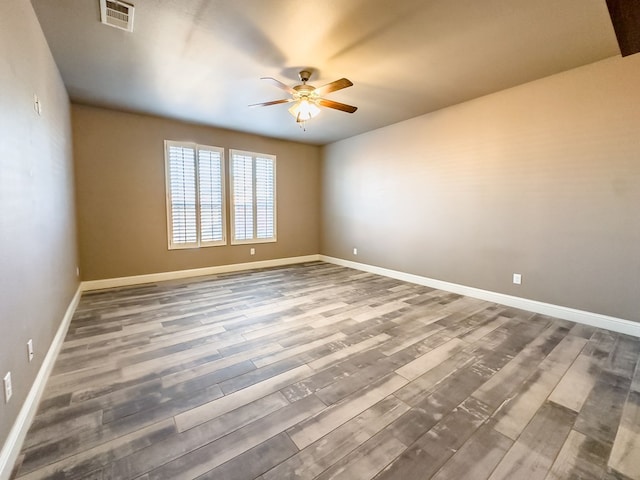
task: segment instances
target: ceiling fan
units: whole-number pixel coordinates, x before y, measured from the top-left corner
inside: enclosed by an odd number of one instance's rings
[[[311,76],[311,72],[307,70],[303,70],[299,72],[299,77],[302,83],[291,87],[272,77],[264,77],[260,78],[267,81],[290,94],[291,98],[272,101],[249,105],[250,107],[265,106],[295,102],[293,106],[289,108],[289,112],[294,116],[303,129],[305,128],[305,123],[316,116],[320,111],[319,107],[326,107],[331,108],[349,113],[354,113],[357,109],[357,107],[334,101],[323,98],[326,94],[352,86],[353,84],[349,79],[342,78],[317,88],[307,84]]]

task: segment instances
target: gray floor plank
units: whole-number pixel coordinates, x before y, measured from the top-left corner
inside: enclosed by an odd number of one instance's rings
[[[198,476],[196,480],[241,480],[252,479],[256,477],[298,452],[297,448],[285,433],[281,433],[271,438],[202,475]]]
[[[339,427],[264,474],[264,480],[284,480],[288,479],[311,480],[339,461],[359,446],[409,410],[408,406],[391,395],[363,412],[359,415]]]
[[[575,420],[575,412],[547,401],[540,409],[518,439],[507,452],[490,477],[490,480],[504,480],[516,478],[539,479],[545,479],[555,459],[565,442]]]
[[[288,428],[322,410],[326,406],[314,396],[310,396],[286,406],[235,431],[221,438],[183,455],[150,472],[149,476],[150,480],[169,479],[192,479],[204,474],[265,441],[283,432]]]
[[[304,448],[362,412],[394,392],[407,383],[406,379],[394,374],[390,374],[365,389],[358,391],[339,402],[323,410],[316,415],[292,427],[288,432],[292,439],[300,449]]]
[[[611,450],[610,446],[592,439],[572,429],[545,480],[555,480],[574,479],[594,480],[601,479],[605,471],[607,460]]]
[[[105,468],[105,478],[118,479],[136,478],[140,475],[156,469],[181,456],[216,440],[272,413],[288,405],[288,401],[278,392],[277,392],[204,423],[183,433],[176,432],[163,440],[113,462],[109,468]]]
[[[496,431],[488,425],[483,425],[453,455],[431,479],[436,480],[465,479],[483,480],[487,479],[513,443],[510,439]]]
[[[444,464],[488,418],[491,412],[490,408],[473,398],[469,398],[450,413],[409,446],[404,452],[391,462],[377,478],[381,480],[386,479],[411,478],[429,478],[439,470]]]
[[[612,469],[629,477],[635,480],[640,479],[640,367],[636,366],[635,376],[632,382],[631,388],[624,405],[619,427],[617,431],[608,465]]]
[[[525,382],[514,397],[502,405],[500,412],[494,416],[497,421],[494,427],[497,431],[510,438],[515,440],[533,417],[586,344],[588,340],[568,334],[539,365],[534,375]]]

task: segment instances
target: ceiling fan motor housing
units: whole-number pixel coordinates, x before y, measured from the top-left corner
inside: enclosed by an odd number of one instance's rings
[[[296,91],[296,94],[300,97],[311,97],[315,90],[315,87],[305,84],[301,84],[303,85],[297,85],[292,88]]]

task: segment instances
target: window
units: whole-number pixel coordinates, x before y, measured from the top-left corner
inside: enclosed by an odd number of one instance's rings
[[[231,196],[231,212],[232,244],[274,242],[276,241],[276,220],[275,179],[276,157],[271,155],[231,150],[230,174]]]
[[[193,248],[226,244],[224,192],[224,153],[223,148],[170,141],[165,141],[165,153],[168,237],[169,249]]]

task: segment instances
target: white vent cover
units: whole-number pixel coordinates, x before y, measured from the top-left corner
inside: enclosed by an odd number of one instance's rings
[[[117,0],[100,0],[101,18],[102,23],[110,26],[132,32],[133,31],[134,9],[133,5]]]

